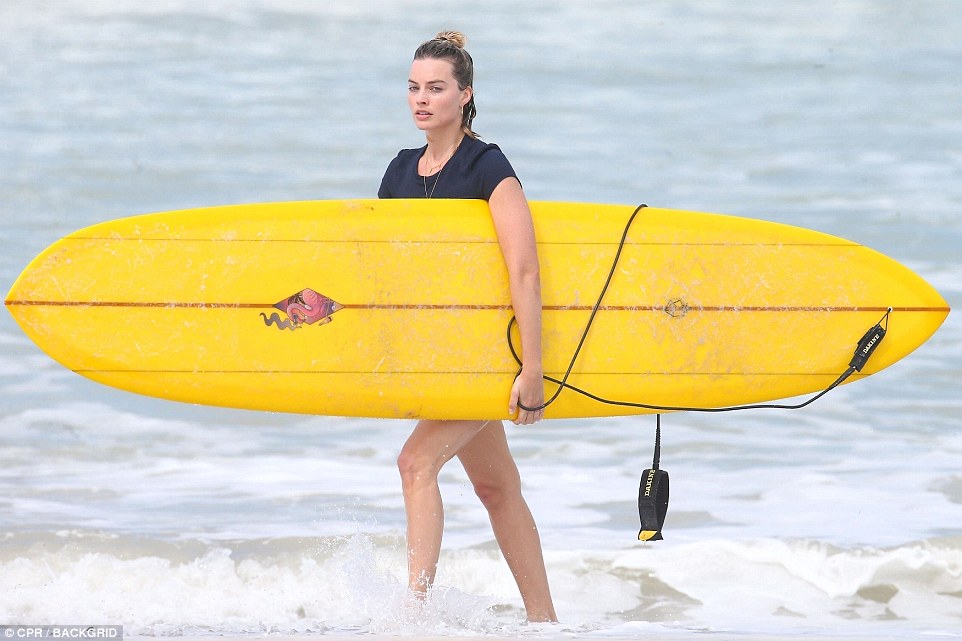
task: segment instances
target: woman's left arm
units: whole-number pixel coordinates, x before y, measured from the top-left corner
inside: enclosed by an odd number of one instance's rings
[[[544,401],[544,397],[541,334],[542,330],[542,309],[539,262],[532,218],[521,184],[516,178],[510,177],[500,182],[489,198],[489,204],[496,232],[509,277],[510,295],[515,316],[520,330],[523,362],[522,369],[512,388],[509,404],[509,412],[513,415],[517,409],[516,424],[532,424],[543,418],[544,410],[530,411],[519,409],[519,402],[527,407],[539,407]]]

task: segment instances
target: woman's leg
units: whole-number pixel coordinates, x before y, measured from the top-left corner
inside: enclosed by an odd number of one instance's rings
[[[460,449],[458,455],[478,495],[488,512],[496,539],[518,585],[526,609],[528,620],[534,622],[557,621],[547,579],[540,539],[534,519],[521,492],[521,482],[517,467],[508,447],[503,425],[499,422],[491,422]]]
[[[438,475],[442,466],[459,452],[487,423],[482,421],[436,421],[422,420],[417,425],[400,452],[397,463],[401,477],[407,522],[408,579],[410,589],[416,594],[423,596],[434,582],[440,551],[444,520],[442,502],[438,484]]]

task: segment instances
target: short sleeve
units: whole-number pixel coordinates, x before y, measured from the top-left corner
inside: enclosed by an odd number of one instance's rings
[[[477,157],[474,170],[480,179],[479,190],[483,199],[489,200],[496,187],[506,178],[517,178],[515,171],[505,155],[497,145],[489,144]]]
[[[395,156],[389,164],[383,176],[378,192],[378,198],[385,199],[394,197],[394,193],[393,186],[397,184],[397,177],[399,161],[399,156]]]

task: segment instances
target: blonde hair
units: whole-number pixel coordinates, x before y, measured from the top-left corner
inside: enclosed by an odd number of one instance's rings
[[[463,33],[455,31],[441,31],[434,38],[423,43],[415,51],[414,60],[425,59],[432,59],[445,60],[452,64],[453,74],[460,90],[464,91],[467,87],[472,87],[472,94],[469,102],[465,104],[462,110],[462,129],[466,135],[476,139],[480,137],[472,130],[472,123],[477,114],[473,90],[473,61],[470,55],[465,48],[468,39]]]

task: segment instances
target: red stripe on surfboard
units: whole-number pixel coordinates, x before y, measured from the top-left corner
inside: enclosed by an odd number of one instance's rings
[[[342,238],[338,239],[312,239],[278,238],[261,239],[237,238],[168,238],[93,236],[67,236],[60,241],[138,242],[201,243],[249,243],[261,245],[272,243],[307,244],[348,244],[353,245],[364,244],[431,245],[499,245],[497,239],[441,239],[437,240],[361,239]],[[753,242],[749,241],[737,242],[722,241],[714,242],[633,240],[629,238],[625,241],[624,245],[654,247],[792,247],[866,248],[861,244],[841,239],[837,242]],[[536,240],[537,246],[617,246],[621,244],[616,240],[590,241],[570,241]]]
[[[191,369],[187,370],[171,369],[72,369],[73,372],[81,375],[97,373],[108,374],[194,374],[223,375],[236,374],[335,375],[382,375],[386,376],[435,375],[441,376],[456,375],[477,376],[481,375],[492,376],[517,375],[517,370],[494,371],[423,371],[413,370],[378,372],[353,370],[211,370]],[[609,372],[581,371],[576,375],[597,377],[606,376],[644,376],[648,377],[707,376],[714,378],[729,377],[838,377],[838,372],[651,372]],[[851,375],[849,380],[870,376],[870,374],[856,372]],[[563,371],[545,372],[547,376],[559,377],[563,375]],[[544,381],[549,385],[558,385],[550,381]]]
[[[89,301],[8,300],[4,302],[8,306],[152,308],[240,309],[274,309],[274,305],[261,303],[174,302]],[[687,312],[825,312],[884,312],[888,310],[888,306],[748,306],[727,305],[723,306],[690,306]],[[354,304],[342,304],[342,309],[381,310],[512,310],[511,305],[476,304]],[[666,305],[602,305],[598,311],[666,311]],[[949,307],[892,307],[893,311],[908,312],[950,312]],[[549,305],[542,308],[547,311],[590,311],[594,307],[589,305],[575,305],[569,306]]]

